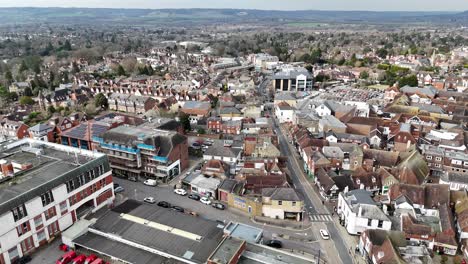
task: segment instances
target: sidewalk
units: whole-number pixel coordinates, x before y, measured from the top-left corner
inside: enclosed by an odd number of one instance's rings
[[[350,255],[353,257],[352,262],[358,264],[367,264],[367,263],[364,258],[360,255],[360,253],[355,251],[356,246],[359,244],[359,236],[353,236],[349,234],[346,230],[339,222],[339,218],[336,214],[333,218],[334,222],[336,228],[340,234],[345,244],[349,250]]]

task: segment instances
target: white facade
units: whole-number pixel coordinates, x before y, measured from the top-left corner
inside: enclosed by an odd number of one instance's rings
[[[291,108],[283,109],[279,106],[276,106],[275,109],[275,113],[276,117],[280,123],[293,122],[295,110]]]

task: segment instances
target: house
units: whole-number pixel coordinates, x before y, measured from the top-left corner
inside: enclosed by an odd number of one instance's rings
[[[414,150],[417,142],[415,138],[412,133],[411,125],[406,123],[402,123],[397,131],[389,135],[388,139],[388,143],[392,145],[393,145],[393,149],[396,151],[400,151],[401,152]]]
[[[450,204],[450,191],[448,185],[438,184],[434,184],[414,185],[408,184],[398,183],[393,185],[389,188],[388,195],[388,200],[392,202],[394,201],[402,195],[406,196],[412,204],[412,207],[420,210],[422,214],[427,215],[437,215],[439,206],[443,204]]]
[[[296,96],[295,92],[278,92],[280,93],[276,93],[274,97],[274,105],[277,105],[281,103],[285,103],[288,104],[288,105],[296,108],[298,99]]]
[[[286,103],[283,102],[275,106],[275,115],[279,122],[280,123],[282,123],[293,122],[294,118],[294,113],[296,109]]]
[[[325,157],[330,160],[332,167],[336,169],[350,170],[353,171],[358,168],[362,167],[363,157],[363,153],[362,149],[358,146],[354,144],[348,143],[330,143],[330,146],[324,146],[322,150]]]
[[[44,124],[40,123],[30,128],[29,129],[29,137],[38,140],[50,142],[55,142],[54,133],[54,127],[49,125],[50,124]]]
[[[442,184],[446,184],[450,186],[450,190],[455,191],[461,191],[468,190],[468,178],[466,174],[463,174],[450,171],[445,171],[440,178],[439,183]]]
[[[338,119],[335,117],[331,115],[327,115],[322,117],[319,122],[319,132],[327,132],[331,130],[332,131],[338,133],[346,133],[347,126]]]
[[[20,96],[25,95],[25,90],[29,88],[30,90],[30,83],[28,82],[13,82],[9,87],[9,92],[18,94]]]
[[[282,155],[281,154],[281,153],[277,146],[276,146],[272,143],[270,138],[263,138],[263,144],[257,141],[257,143],[254,150],[251,155],[252,157],[257,158],[276,158]]]
[[[191,123],[195,124],[200,120],[208,117],[210,113],[211,109],[211,105],[210,102],[200,101],[186,101],[180,111],[188,115]]]
[[[208,148],[203,155],[203,160],[207,161],[213,159],[222,161],[230,165],[232,170],[233,165],[238,163],[239,160],[241,156],[242,150],[242,149],[224,145],[224,142],[220,142],[218,141]]]
[[[29,136],[28,130],[29,128],[27,125],[21,122],[15,121],[10,120],[6,118],[4,118],[0,123],[0,136],[2,140],[13,139],[21,139]]]
[[[192,193],[196,193],[202,196],[212,197],[216,199],[217,197],[217,190],[222,181],[220,178],[213,176],[209,176],[202,173],[193,172],[191,175],[189,175],[183,179],[183,182],[188,188]]]
[[[289,219],[297,221],[302,221],[304,210],[304,201],[299,196],[293,188],[263,188],[261,193],[262,195],[262,216],[268,217],[276,219]]]
[[[396,97],[400,94],[400,92],[398,88],[394,86],[393,86],[386,89],[384,95],[384,101],[387,103],[392,103]]]
[[[349,114],[353,115],[355,110],[355,106],[349,105],[341,104],[331,100],[327,100],[315,108],[315,112],[316,112],[318,116],[322,117],[331,115],[334,116],[339,119],[344,116]]]
[[[109,96],[109,110],[119,111],[126,112],[124,113],[142,114],[152,109],[156,106],[156,100],[151,97],[147,96],[141,96],[124,94],[120,94],[114,93]]]
[[[222,179],[226,179],[230,174],[229,169],[230,171],[229,165],[224,162],[220,160],[214,160],[214,159],[206,162],[203,166],[201,170],[202,174],[210,176],[214,176],[219,178]]]
[[[321,195],[325,200],[329,201],[338,200],[338,194],[342,192],[347,192],[354,189],[353,180],[347,175],[337,175],[334,171],[330,170],[326,170],[322,168],[317,170],[315,179],[315,183],[319,189]]]
[[[360,190],[352,190],[345,193],[343,192],[339,194],[337,211],[341,222],[349,234],[360,234],[369,229],[391,230],[392,222],[384,213],[373,199],[369,191],[358,189]]]
[[[410,152],[405,152],[400,154],[401,162],[395,167],[390,170],[393,175],[398,175],[400,183],[420,185],[425,182],[426,178],[429,174],[429,168],[423,158],[421,154],[416,150]]]
[[[243,117],[243,116],[240,110],[235,107],[221,107],[219,110],[219,115],[223,121],[235,120],[238,121],[242,119]]]

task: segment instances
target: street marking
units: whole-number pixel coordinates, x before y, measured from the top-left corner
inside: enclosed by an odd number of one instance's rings
[[[313,222],[331,222],[333,221],[333,217],[332,219],[331,215],[323,214],[317,214],[313,215],[309,215],[310,220]]]

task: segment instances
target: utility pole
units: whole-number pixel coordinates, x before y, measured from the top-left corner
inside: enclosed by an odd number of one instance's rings
[[[317,264],[320,264],[320,261],[321,249],[319,249],[317,261]]]

